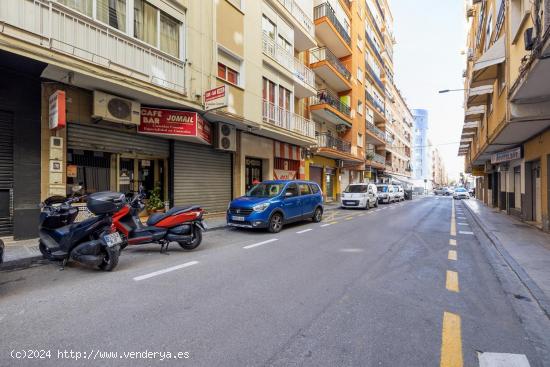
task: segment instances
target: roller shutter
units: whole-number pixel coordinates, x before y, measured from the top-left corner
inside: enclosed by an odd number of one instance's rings
[[[5,235],[11,235],[13,232],[13,181],[13,152],[14,148],[13,143],[13,114],[4,111],[0,111],[0,236]]]
[[[175,141],[174,146],[173,168],[174,184],[174,205],[199,204],[209,212],[224,212],[232,196],[232,157],[230,153],[215,150],[208,146]]]
[[[69,123],[68,126],[68,148],[115,153],[124,153],[149,155],[156,158],[169,158],[169,140],[140,134],[134,131],[130,132],[121,131],[117,129],[109,129],[99,126]]]

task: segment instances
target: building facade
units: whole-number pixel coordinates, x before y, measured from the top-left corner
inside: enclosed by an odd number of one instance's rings
[[[433,148],[431,153],[432,165],[431,172],[432,170],[432,185],[434,188],[439,187],[443,187],[448,185],[448,178],[445,166],[441,154],[437,148]]]
[[[550,230],[548,193],[550,172],[548,164],[550,151],[550,91],[547,86],[550,63],[547,56],[550,52],[550,1],[496,0],[485,0],[467,4],[467,15],[469,20],[468,55],[465,77],[465,120],[462,133],[459,154],[465,157],[465,170],[476,177],[476,196],[490,206],[498,208],[533,224],[546,231]]]
[[[415,183],[415,187],[425,189],[429,189],[426,183],[431,182],[432,178],[431,166],[432,162],[430,157],[431,153],[431,145],[428,140],[428,132],[429,128],[428,117],[428,111],[423,109],[413,109],[412,112],[414,121],[413,130],[414,138],[413,161],[413,176]]]

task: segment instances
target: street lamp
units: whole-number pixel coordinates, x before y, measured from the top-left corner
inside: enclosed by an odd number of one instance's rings
[[[459,91],[463,91],[467,89],[446,89],[438,91],[439,94],[443,94],[445,93]]]

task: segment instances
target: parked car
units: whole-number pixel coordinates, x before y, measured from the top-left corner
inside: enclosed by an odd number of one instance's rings
[[[395,201],[396,195],[393,185],[382,184],[378,184],[377,186],[378,194],[378,199],[379,203],[390,203]]]
[[[461,199],[469,199],[470,197],[468,190],[462,187],[458,187],[460,188],[456,188],[453,194],[453,198],[458,200]]]
[[[315,222],[320,222],[324,211],[322,193],[318,184],[310,181],[290,180],[274,180],[260,183],[256,185],[243,196],[233,200],[228,206],[227,215],[227,224],[234,227],[249,228],[264,228],[273,233],[279,232],[286,223],[309,219]]]
[[[403,187],[400,185],[393,185],[395,192],[395,201],[399,201],[397,202],[403,201],[405,200],[405,196]]]
[[[3,262],[4,250],[4,243],[0,238],[0,264],[4,263]]]
[[[347,187],[344,191],[341,196],[341,208],[360,208],[367,209],[378,206],[378,201],[377,186],[374,184],[360,183],[358,184],[352,184]]]
[[[435,189],[434,192],[435,195],[450,196],[453,194],[453,190],[451,188],[447,187],[443,187],[441,188]]]

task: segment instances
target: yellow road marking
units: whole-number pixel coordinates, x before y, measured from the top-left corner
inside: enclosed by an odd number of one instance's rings
[[[440,367],[463,367],[462,345],[461,334],[461,319],[459,315],[448,312],[444,312],[443,320],[441,352]]]
[[[454,201],[453,199],[452,205],[452,209],[451,224],[450,235],[452,236],[456,236],[456,229],[455,212],[455,206]]]
[[[456,239],[450,239],[449,242],[450,245],[456,246],[457,244]]]
[[[359,214],[360,217],[366,215],[364,214]]]
[[[353,216],[349,216],[344,218],[345,220],[349,220],[353,219]]]
[[[449,260],[453,260],[456,261],[457,259],[457,252],[454,250],[449,250],[448,254],[448,258]]]
[[[454,292],[459,292],[458,273],[454,271],[447,270],[446,277],[446,286],[447,290]]]

